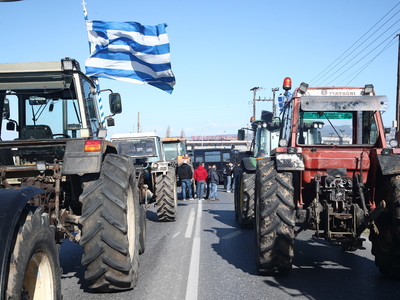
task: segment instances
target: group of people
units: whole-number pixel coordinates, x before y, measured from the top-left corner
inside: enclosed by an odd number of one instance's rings
[[[197,168],[193,171],[187,160],[184,160],[178,168],[177,175],[181,183],[182,197],[184,201],[188,195],[189,200],[194,200],[194,192],[191,184],[193,178],[196,183],[196,199],[200,200],[219,201],[218,196],[217,188],[220,181],[220,177],[216,170],[216,165],[209,165],[207,170],[204,163],[200,163]],[[234,188],[236,175],[241,173],[240,163],[235,166],[231,163],[228,163],[223,171],[226,182],[226,190],[229,194]]]
[[[226,189],[226,192],[231,193],[235,188],[235,180],[237,177],[237,175],[240,175],[242,171],[240,164],[241,163],[237,163],[234,167],[233,163],[229,162],[223,171],[224,180],[224,184]]]

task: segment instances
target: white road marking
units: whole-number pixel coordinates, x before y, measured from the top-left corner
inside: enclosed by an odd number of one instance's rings
[[[191,257],[188,279],[186,294],[186,300],[196,300],[198,297],[199,269],[200,259],[200,248],[201,240],[200,236],[201,230],[202,205],[202,201],[198,201],[198,205],[196,223],[193,241]]]
[[[185,238],[190,238],[192,235],[193,228],[195,217],[195,212],[194,208],[191,208],[190,215],[189,213],[188,223],[185,234]]]

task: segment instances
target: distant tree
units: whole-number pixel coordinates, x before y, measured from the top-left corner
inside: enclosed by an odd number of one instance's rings
[[[171,129],[169,125],[168,126],[166,132],[166,136],[167,138],[170,137],[171,133]]]
[[[183,140],[185,137],[185,132],[183,128],[181,131],[181,134],[180,136]]]

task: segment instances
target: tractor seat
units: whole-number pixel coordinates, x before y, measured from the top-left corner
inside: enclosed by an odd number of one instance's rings
[[[43,147],[39,148],[34,147],[26,148],[19,148],[19,154],[22,159],[25,159],[30,162],[40,161],[53,162],[54,158],[57,158],[58,147],[52,146],[47,147]],[[19,140],[28,140],[49,139],[53,139],[53,134],[51,128],[47,125],[28,125],[21,128],[20,136]]]
[[[22,128],[21,131],[20,135],[20,139],[24,140],[35,139],[51,139],[53,138],[53,134],[51,128],[47,125],[27,125]]]

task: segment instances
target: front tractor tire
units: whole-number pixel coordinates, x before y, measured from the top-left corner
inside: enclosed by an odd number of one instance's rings
[[[114,154],[108,154],[102,164],[101,172],[97,180],[82,184],[84,188],[80,201],[82,205],[82,214],[80,221],[82,228],[82,236],[80,243],[84,249],[82,264],[86,267],[85,278],[90,289],[99,292],[105,292],[126,290],[134,288],[138,280],[139,238],[139,200],[133,163],[131,157]]]
[[[375,221],[377,231],[371,228],[369,237],[372,243],[372,253],[375,257],[375,263],[381,274],[390,277],[400,277],[400,174],[392,177],[386,183],[385,190],[379,193],[380,196],[386,195],[384,198],[387,204],[387,208]]]
[[[255,210],[256,259],[258,271],[262,274],[270,275],[279,274],[288,274],[292,267],[294,236],[295,215],[294,212],[294,192],[292,174],[288,172],[282,173],[278,173],[275,169],[274,162],[267,158],[258,160],[258,164],[256,176],[256,206]]]
[[[55,242],[55,227],[49,225],[49,219],[47,213],[42,213],[40,208],[26,206],[23,211],[19,220],[15,233],[16,234],[10,259],[9,268],[9,272],[7,284],[6,299],[13,300],[28,299],[35,300],[43,299],[56,300],[61,299],[61,270],[59,260],[59,247]]]
[[[254,221],[254,205],[255,185],[255,181],[256,173],[249,173],[243,172],[240,178],[239,187],[237,191],[238,192],[237,199],[238,202],[236,207],[237,211],[238,222],[242,228],[252,228]]]
[[[169,166],[168,171],[164,176],[162,173],[157,174],[156,179],[156,201],[155,205],[159,221],[164,221],[168,222],[175,221],[177,217],[177,193],[176,180],[175,169]]]

